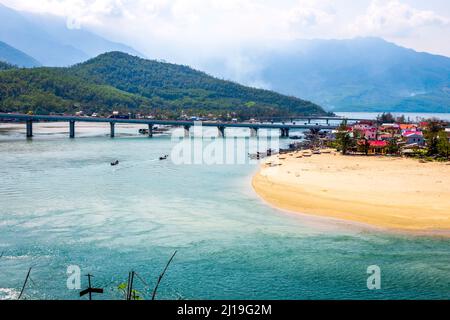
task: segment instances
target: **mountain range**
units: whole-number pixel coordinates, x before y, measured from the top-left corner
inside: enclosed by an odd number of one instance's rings
[[[223,118],[232,117],[247,119],[253,117],[270,117],[313,114],[318,115],[327,114],[322,108],[315,104],[298,98],[286,96],[270,91],[246,87],[233,82],[218,79],[186,66],[178,65],[143,59],[120,52],[112,52],[103,54],[86,62],[66,68],[57,67],[25,68],[16,68],[0,71],[0,112],[33,112],[37,114],[60,113],[73,113],[77,111],[94,112],[109,114],[112,110],[127,112],[153,113],[162,117],[176,118],[182,114],[207,116],[211,114]]]
[[[279,44],[272,49],[253,48],[243,53],[247,60],[252,62],[253,68],[246,73],[246,78],[239,78],[244,83],[259,83],[264,87],[285,94],[299,96],[319,104],[332,111],[372,111],[381,112],[385,111],[404,112],[450,112],[450,58],[416,51],[402,47],[378,38],[357,38],[346,40],[302,40]],[[222,68],[225,64],[216,62],[209,72],[228,78],[233,79],[233,74]]]
[[[10,64],[22,67],[34,67],[41,66],[39,62],[30,56],[20,51],[1,41],[0,42],[0,61],[6,61]]]
[[[241,50],[244,63],[227,63],[232,57],[206,59],[200,64],[196,64],[199,69],[217,77],[311,101],[322,106],[328,111],[403,112],[450,112],[450,58],[411,50],[378,38],[357,38],[344,40],[303,40],[279,42],[271,45],[254,47]],[[69,29],[63,19],[48,15],[40,15],[16,11],[0,4],[0,60],[20,67],[33,67],[40,66],[67,67],[81,63],[104,53],[118,51],[145,58],[144,56],[129,46],[111,41],[84,29]],[[236,65],[238,70],[230,70],[230,65]]]
[[[140,56],[144,56],[130,47],[122,44],[110,41],[86,30],[78,29],[69,29],[63,19],[49,15],[42,15],[19,12],[0,4],[0,40],[12,47],[30,56],[40,64],[46,66],[68,66],[85,61],[102,53],[113,51],[120,51]],[[7,60],[5,61],[14,64],[14,61]]]

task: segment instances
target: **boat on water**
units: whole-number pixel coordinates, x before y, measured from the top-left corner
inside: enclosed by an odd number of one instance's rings
[[[166,133],[170,131],[170,129],[165,127],[164,128],[158,127],[154,127],[152,133],[155,134],[162,134]],[[149,129],[148,129],[143,128],[138,130],[139,134],[144,135],[148,135],[149,133]]]

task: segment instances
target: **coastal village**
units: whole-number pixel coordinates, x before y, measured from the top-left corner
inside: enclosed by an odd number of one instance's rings
[[[318,137],[312,134],[308,136],[308,146],[313,149],[333,147],[344,154],[377,155],[387,155],[406,156],[424,158],[432,158],[440,160],[450,160],[450,128],[446,122],[436,119],[432,119],[415,122],[405,121],[404,117],[395,119],[389,114],[383,114],[376,120],[366,120],[357,122],[352,124],[348,124],[344,121],[338,129],[322,135]],[[290,145],[295,148],[296,144]]]
[[[290,144],[290,149],[280,150],[280,154],[264,160],[258,173],[253,177],[252,186],[258,195],[273,206],[290,212],[321,217],[330,217],[340,220],[352,221],[372,226],[423,235],[438,234],[448,236],[450,204],[450,191],[448,187],[450,179],[450,130],[447,122],[435,119],[407,121],[402,117],[394,119],[389,115],[382,115],[372,121],[362,120],[349,123],[344,120],[336,130],[325,132],[313,132],[306,134],[306,139]]]

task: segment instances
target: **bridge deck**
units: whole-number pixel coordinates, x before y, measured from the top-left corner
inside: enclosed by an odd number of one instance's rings
[[[165,120],[137,119],[123,119],[88,117],[66,116],[55,116],[35,115],[13,114],[0,113],[0,120],[11,120],[28,121],[67,122],[79,122],[102,123],[127,124],[158,125],[181,126],[186,126],[191,127],[200,124],[205,127],[245,128],[260,129],[312,129],[331,130],[336,128],[339,126],[329,124],[325,125],[319,124],[307,124],[301,125],[295,124],[286,124],[250,123],[213,122],[207,121],[203,122],[189,121]],[[333,119],[334,120],[343,120],[341,119]],[[333,120],[330,117],[328,120]]]

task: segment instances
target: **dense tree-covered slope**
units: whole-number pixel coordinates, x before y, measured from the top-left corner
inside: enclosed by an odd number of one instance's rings
[[[250,88],[231,82],[220,80],[188,67],[143,59],[119,52],[111,52],[69,68],[50,68],[16,69],[0,72],[0,111],[14,111],[25,112],[32,111],[36,113],[65,112],[71,113],[81,110],[88,112],[110,112],[114,110],[162,114],[171,117],[178,117],[181,113],[203,115],[211,114],[224,116],[234,113],[241,118],[261,116],[276,116],[310,114],[324,114],[323,109],[313,103],[296,98],[284,96],[270,91]]]
[[[15,67],[5,62],[0,61],[0,71],[5,70],[14,69]]]

